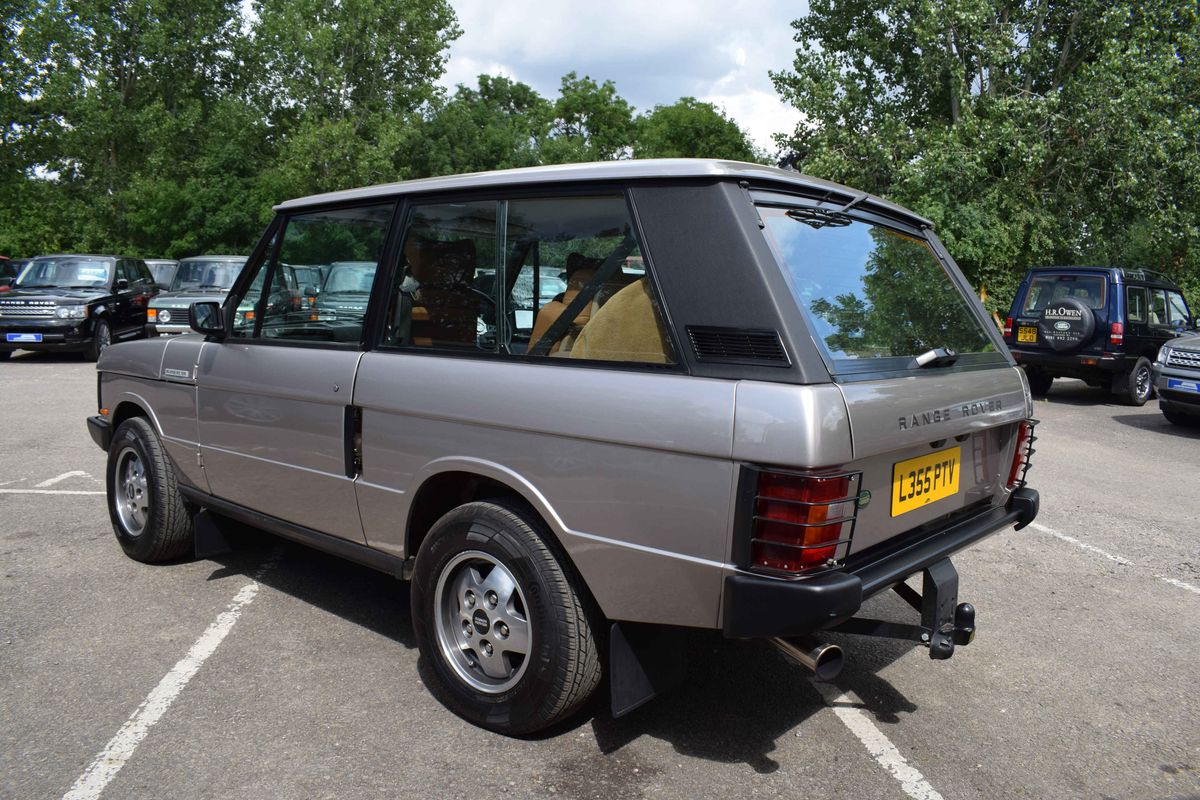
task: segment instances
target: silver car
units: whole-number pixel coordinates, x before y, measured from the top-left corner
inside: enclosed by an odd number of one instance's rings
[[[541,730],[578,711],[607,676],[613,712],[622,714],[651,698],[676,671],[680,630],[712,628],[731,638],[765,638],[824,678],[836,674],[843,654],[819,638],[826,630],[907,639],[942,660],[974,637],[974,609],[960,600],[951,554],[1001,529],[1026,526],[1038,512],[1038,494],[1024,484],[1034,437],[1029,388],[976,297],[925,219],[881,199],[799,174],[756,165],[702,160],[652,160],[539,168],[420,180],[284,202],[224,302],[196,302],[189,311],[193,334],[112,346],[98,365],[100,413],[87,421],[93,437],[108,453],[108,506],[118,542],[132,558],[151,563],[222,548],[224,521],[234,519],[410,580],[415,633],[446,705],[477,725],[515,735]],[[364,303],[327,319],[270,301],[288,264],[364,263]],[[914,605],[911,623],[881,622],[861,616],[864,599],[891,587]],[[548,278],[564,285],[553,297],[527,290]],[[922,575],[920,594],[904,581]]]

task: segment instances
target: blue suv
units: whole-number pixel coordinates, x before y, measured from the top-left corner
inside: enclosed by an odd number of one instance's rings
[[[1004,338],[1015,359],[1025,368],[1033,395],[1046,395],[1055,377],[1077,377],[1096,387],[1107,387],[1130,405],[1142,406],[1155,392],[1151,366],[1161,345],[1193,326],[1194,320],[1180,288],[1163,275],[1148,270],[1105,267],[1037,267],[1030,270],[1021,283],[1004,326]]]

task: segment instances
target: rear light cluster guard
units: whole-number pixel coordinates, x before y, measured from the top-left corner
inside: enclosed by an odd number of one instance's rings
[[[1033,445],[1037,438],[1034,432],[1039,420],[1034,419],[1020,420],[1013,459],[1006,487],[1009,492],[1026,485],[1026,475],[1031,465],[1030,460],[1035,450]]]
[[[752,569],[793,575],[827,566],[846,554],[852,536],[858,505],[861,473],[817,474],[749,468],[744,470],[738,519],[744,534],[736,538],[741,552],[735,552],[735,559],[739,565]]]

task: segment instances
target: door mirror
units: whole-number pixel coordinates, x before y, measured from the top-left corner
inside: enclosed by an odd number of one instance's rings
[[[123,291],[128,290],[130,285],[128,280],[125,278],[117,278],[114,285],[117,291]]]
[[[214,301],[200,301],[190,304],[188,315],[190,327],[196,332],[209,336],[223,338],[225,329],[221,305]]]
[[[0,288],[5,288],[7,289],[12,288],[16,281],[16,278],[12,277],[4,277],[0,279]]]

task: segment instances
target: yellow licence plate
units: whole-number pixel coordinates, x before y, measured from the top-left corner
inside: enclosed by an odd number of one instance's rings
[[[891,516],[895,517],[957,493],[959,486],[959,469],[961,461],[961,447],[955,447],[896,463],[893,468]]]
[[[1037,327],[1019,326],[1017,340],[1020,343],[1037,343]]]

